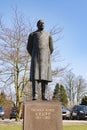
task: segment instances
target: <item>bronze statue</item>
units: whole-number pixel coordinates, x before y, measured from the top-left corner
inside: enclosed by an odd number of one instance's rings
[[[51,68],[50,57],[51,53],[52,55],[53,49],[53,43],[51,34],[50,34],[46,32],[44,32],[44,22],[41,20],[40,19],[37,23],[38,30],[34,32],[33,32],[29,35],[28,40],[27,49],[29,53],[31,56],[31,60],[30,77],[30,81],[32,81],[32,92],[33,100],[37,100],[37,86],[38,86],[40,82],[41,84],[42,100],[48,100],[45,97],[45,91],[49,81],[50,83],[52,80]]]

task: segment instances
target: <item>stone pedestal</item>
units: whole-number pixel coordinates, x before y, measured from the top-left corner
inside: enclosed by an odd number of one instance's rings
[[[58,102],[41,101],[40,101],[33,101],[29,102],[26,102],[24,105],[24,119],[23,126],[23,130],[62,130],[62,119],[61,108],[61,104]]]

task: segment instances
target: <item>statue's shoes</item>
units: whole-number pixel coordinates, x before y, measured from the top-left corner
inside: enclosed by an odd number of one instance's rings
[[[34,98],[31,100],[35,101],[33,100],[38,100]]]
[[[46,98],[42,98],[42,100],[47,101],[47,99]]]

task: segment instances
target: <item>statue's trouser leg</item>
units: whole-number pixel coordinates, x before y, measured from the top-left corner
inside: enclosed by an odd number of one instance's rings
[[[46,81],[42,81],[41,84],[42,89],[41,87],[42,91],[42,100],[46,100],[45,95],[45,91],[47,87],[48,83]]]
[[[38,90],[37,89],[38,85],[38,81],[33,81],[32,84],[32,92],[33,100],[37,100],[38,96]]]

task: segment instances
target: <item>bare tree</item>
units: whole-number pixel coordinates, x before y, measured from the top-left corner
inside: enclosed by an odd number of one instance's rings
[[[15,17],[14,21],[13,26],[12,28],[8,28],[3,25],[1,21],[0,24],[0,67],[1,73],[0,82],[3,82],[3,86],[5,87],[10,86],[15,88],[16,101],[16,105],[18,112],[17,120],[19,120],[21,115],[22,99],[24,87],[25,87],[29,80],[28,78],[29,68],[29,64],[30,58],[27,52],[26,51],[26,40],[28,36],[27,30],[25,24],[24,24],[22,16],[18,16],[17,11],[15,11]],[[29,31],[31,31],[30,29]]]
[[[76,77],[74,73],[70,70],[67,72],[66,73],[62,81],[62,82],[65,86],[68,98],[69,102],[70,107],[71,106],[75,104],[80,104],[82,98],[87,92],[87,84],[85,80],[84,80],[82,76],[80,76]]]
[[[76,79],[76,96],[77,104],[79,104],[80,103],[82,98],[87,91],[87,86],[86,82],[83,78],[82,76],[78,76]]]
[[[76,90],[75,81],[75,77],[74,73],[73,73],[70,71],[68,71],[65,76],[64,79],[64,81],[63,81],[66,88],[66,90],[69,102],[70,106],[72,106],[74,104],[75,100]]]

